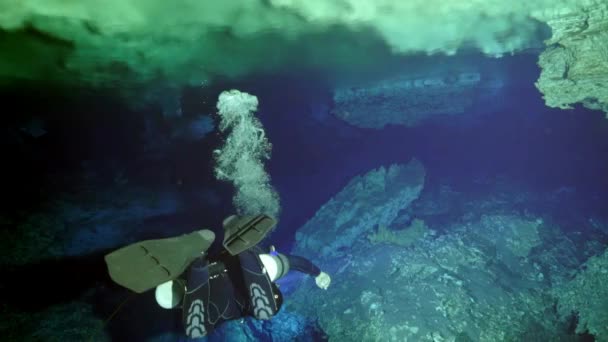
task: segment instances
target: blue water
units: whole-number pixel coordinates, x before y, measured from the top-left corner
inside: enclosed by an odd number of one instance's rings
[[[331,114],[332,80],[296,70],[284,75],[261,75],[251,79],[228,82],[211,87],[183,89],[180,100],[182,115],[186,118],[215,113],[214,105],[220,90],[235,88],[256,95],[260,100],[259,117],[274,148],[267,169],[281,198],[282,211],[279,224],[271,239],[280,251],[290,251],[294,246],[296,230],[305,224],[318,209],[355,177],[379,166],[419,159],[426,168],[425,192],[431,193],[446,185],[470,198],[481,197],[495,190],[497,179],[506,178],[511,185],[537,195],[523,208],[513,208],[540,213],[551,213],[564,230],[577,231],[590,217],[608,219],[608,123],[603,113],[578,107],[571,110],[548,109],[534,85],[539,73],[536,54],[490,60],[471,56],[470,64],[484,64],[484,72],[502,81],[504,85],[492,94],[478,94],[465,115],[444,121],[438,120],[415,127],[389,126],[381,130],[365,129],[351,126]],[[39,138],[24,137],[7,141],[3,149],[2,183],[8,205],[4,210],[39,210],[41,204],[69,192],[77,200],[110,185],[117,196],[128,199],[130,206],[117,200],[114,207],[101,207],[92,210],[115,218],[111,227],[93,224],[95,233],[86,232],[67,249],[74,255],[100,255],[109,248],[140,239],[167,237],[206,227],[218,229],[224,217],[232,213],[232,186],[214,179],[211,153],[222,141],[217,132],[207,133],[207,122],[198,120],[188,134],[179,134],[178,123],[162,119],[162,105],[157,103],[136,111],[113,99],[111,94],[86,94],[72,100],[56,99],[44,107],[30,98],[30,94],[7,95],[3,100],[28,114],[43,117],[49,133]],[[141,340],[172,331],[180,332],[179,313],[157,310],[152,294],[148,293],[130,300],[112,320],[107,329],[116,339]],[[126,295],[108,283],[100,264],[93,261],[96,273],[88,274],[85,286],[98,287],[99,294],[92,300],[97,316],[108,317]],[[455,209],[445,217],[427,217],[428,224],[439,230],[443,221],[463,214]],[[283,280],[286,298],[298,288],[297,276]],[[121,236],[115,227],[132,222],[134,230]],[[80,208],[64,214],[79,223]],[[272,330],[272,326],[252,325],[251,331]],[[543,201],[552,194],[562,194],[559,201]],[[109,202],[97,198],[101,206]],[[220,330],[216,339],[225,337]]]
[[[274,146],[273,155],[268,167],[274,183],[282,196],[283,212],[280,229],[277,233],[281,241],[289,241],[293,231],[305,223],[323,203],[336,193],[353,177],[378,166],[408,162],[413,156],[423,161],[428,175],[426,188],[445,180],[457,190],[467,193],[491,191],[491,183],[485,189],[476,184],[475,180],[503,175],[531,191],[546,192],[564,187],[575,189],[576,195],[567,205],[582,211],[599,214],[608,212],[607,189],[608,153],[608,123],[601,112],[588,110],[580,107],[567,111],[545,107],[540,92],[532,85],[538,72],[535,56],[509,58],[496,62],[495,67],[503,72],[501,62],[508,65],[507,71],[519,75],[514,79],[510,79],[500,93],[488,98],[481,96],[466,113],[475,119],[463,118],[411,128],[400,126],[390,126],[380,131],[349,126],[329,115],[321,126],[309,113],[309,103],[328,102],[328,95],[318,90],[314,79],[308,83],[289,79],[272,83],[278,86],[267,92],[258,92],[261,99],[260,117]]]

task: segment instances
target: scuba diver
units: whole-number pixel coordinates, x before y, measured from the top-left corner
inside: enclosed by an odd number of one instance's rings
[[[216,238],[211,230],[202,230],[176,237],[138,242],[114,251],[105,257],[110,276],[114,282],[137,293],[141,293],[155,288],[155,298],[160,307],[167,309],[181,308],[183,325],[187,336],[193,338],[206,336],[222,322],[249,316],[265,320],[269,319],[279,311],[283,300],[281,292],[275,282],[290,270],[295,270],[314,276],[316,284],[320,289],[327,289],[331,282],[330,276],[304,257],[279,253],[271,246],[267,253],[257,245],[276,224],[275,220],[268,215],[246,216],[233,216],[224,220],[225,235],[222,250],[215,255],[208,255],[207,251]]]

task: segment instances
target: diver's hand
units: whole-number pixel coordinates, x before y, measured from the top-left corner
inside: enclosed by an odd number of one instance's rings
[[[326,290],[329,286],[331,282],[331,278],[330,277],[327,273],[323,272],[322,272],[317,276],[315,277],[315,281],[317,286],[322,289]]]

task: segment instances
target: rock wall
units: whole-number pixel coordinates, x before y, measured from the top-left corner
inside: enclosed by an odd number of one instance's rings
[[[361,87],[348,87],[336,89],[333,96],[334,106],[332,112],[338,117],[351,124],[359,127],[380,129],[389,124],[398,125],[413,126],[435,118],[462,114],[472,103],[476,92],[482,83],[480,74],[475,72],[463,72],[456,74],[448,74],[415,78],[406,76],[398,78],[384,80]]]
[[[576,330],[579,334],[587,332],[594,335],[598,341],[608,341],[608,286],[608,250],[602,254],[591,258],[585,263],[576,277],[567,283],[560,287],[555,289],[554,293],[558,299],[558,310],[561,315],[566,318],[571,318],[574,314],[578,317]]]
[[[546,104],[551,107],[566,109],[571,108],[574,104],[581,103],[587,108],[605,111],[608,115],[608,3],[600,0],[581,1],[578,7],[567,7],[560,11],[552,12],[538,13],[537,17],[546,22],[552,30],[552,36],[546,43],[549,47],[540,55],[539,64],[542,69],[540,77],[536,83],[537,88],[543,93]]]
[[[393,165],[387,168],[383,167],[371,171],[364,175],[353,178],[344,189],[318,210],[314,217],[298,230],[296,237],[297,244],[296,253],[313,254],[325,257],[338,254],[341,249],[351,247],[358,239],[367,241],[366,234],[371,233],[377,225],[389,225],[396,218],[399,211],[405,208],[417,198],[424,185],[425,173],[423,165],[418,160],[413,160],[405,165]]]

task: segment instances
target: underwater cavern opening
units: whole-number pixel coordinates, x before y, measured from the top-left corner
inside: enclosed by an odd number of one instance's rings
[[[421,1],[365,3],[347,0],[342,7],[319,0],[297,5],[298,1],[228,2],[215,6],[190,3],[168,8],[158,2],[121,1],[119,14],[94,3],[77,6],[70,3],[0,8],[0,98],[3,102],[1,183],[4,204],[0,210],[4,299],[0,332],[8,340],[183,341],[195,336],[210,341],[369,341],[380,340],[453,341],[601,341],[607,339],[606,290],[608,255],[608,102],[606,52],[606,4],[600,1],[544,1],[526,5],[443,3],[430,10]],[[127,272],[107,257],[131,245],[146,251],[144,258],[127,254]],[[238,253],[230,254],[234,236],[257,241]],[[196,259],[170,259],[194,247]],[[157,252],[185,236],[190,242]],[[140,295],[126,285],[131,281],[145,290]],[[200,296],[199,289],[209,289],[212,302]],[[149,275],[160,265],[168,275]],[[255,273],[268,283],[246,276]]]

